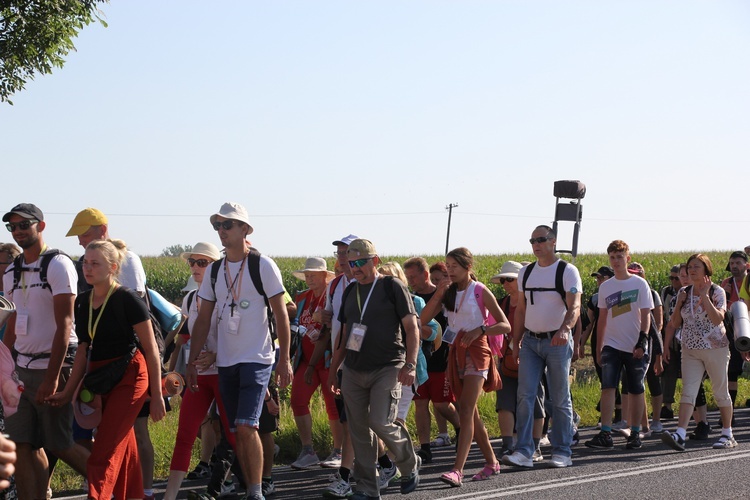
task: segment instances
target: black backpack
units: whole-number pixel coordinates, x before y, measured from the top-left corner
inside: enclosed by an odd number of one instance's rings
[[[271,337],[273,347],[275,350],[275,343],[277,339],[276,324],[274,315],[267,296],[264,290],[260,272],[260,259],[261,253],[256,249],[251,247],[246,257],[247,261],[247,267],[254,286],[259,295],[263,297],[266,306],[269,329],[269,333]],[[225,257],[224,257],[212,263],[210,278],[210,283],[215,296],[215,285],[221,265]]]
[[[567,261],[560,260],[556,269],[555,282],[555,287],[551,288],[539,287],[527,288],[526,284],[532,270],[535,266],[537,262],[533,262],[526,267],[522,280],[522,288],[523,292],[530,291],[530,301],[533,306],[534,302],[534,292],[557,292],[561,297],[567,311],[566,292],[564,288],[563,279],[564,272],[567,265]]]

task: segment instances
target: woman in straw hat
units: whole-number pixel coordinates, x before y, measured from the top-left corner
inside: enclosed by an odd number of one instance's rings
[[[328,378],[328,360],[324,354],[330,350],[330,330],[323,328],[321,313],[325,305],[325,287],[335,274],[327,269],[326,261],[321,258],[311,257],[306,260],[304,269],[293,271],[293,277],[305,281],[309,289],[298,294],[295,300],[297,307],[297,318],[303,337],[299,343],[293,362],[294,372],[291,394],[291,406],[298,429],[303,448],[291,467],[300,470],[319,465],[328,468],[338,468],[341,463],[341,449],[343,438],[343,429],[335,403],[335,396],[325,382]],[[321,462],[313,448],[312,441],[312,420],[309,407],[311,397],[320,385],[329,420],[329,424],[333,438],[333,449],[329,456]]]

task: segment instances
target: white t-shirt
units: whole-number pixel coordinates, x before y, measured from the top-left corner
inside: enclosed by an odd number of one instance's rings
[[[216,303],[218,337],[216,366],[227,367],[242,363],[259,363],[269,365],[274,363],[274,349],[269,332],[268,318],[264,299],[256,290],[247,267],[246,259],[237,263],[227,262],[225,258],[221,263],[215,286],[215,294],[210,278],[204,279],[198,293],[201,298]],[[260,274],[264,291],[269,298],[285,293],[280,272],[273,260],[261,254],[260,261]],[[228,286],[235,282],[236,298],[232,294]],[[230,306],[234,301],[235,306],[233,312]],[[238,276],[241,266],[242,274]]]
[[[19,366],[26,367],[30,358],[19,353],[35,354],[51,352],[57,326],[54,315],[53,296],[63,294],[77,295],[77,274],[75,266],[69,257],[57,254],[50,262],[47,272],[47,279],[50,289],[43,288],[39,272],[23,272],[19,284],[20,289],[13,290],[13,264],[9,265],[3,279],[3,285],[6,295],[16,306],[16,334],[15,347],[19,354],[17,362]],[[50,358],[34,360],[27,367],[33,369],[47,369]],[[78,341],[74,326],[70,330],[69,345],[77,345]],[[41,258],[34,262],[24,264],[24,268],[38,268],[41,263]],[[23,331],[22,321],[25,321],[25,334],[19,333]]]
[[[118,277],[118,282],[122,285],[135,291],[143,293],[146,291],[146,275],[140,258],[133,252],[128,250],[122,263],[121,271]]]
[[[641,325],[641,310],[646,309],[650,310],[654,308],[653,296],[647,282],[641,277],[631,274],[628,279],[622,280],[611,278],[600,285],[598,296],[598,308],[607,310],[606,328],[603,346],[609,346],[622,352],[632,352],[639,338],[639,334],[643,329]]]
[[[351,282],[346,275],[342,275],[341,279],[334,279],[326,286],[326,299],[325,310],[332,313],[332,321],[331,344],[335,350],[336,344],[342,325],[338,318],[344,291]],[[331,299],[330,287],[335,281],[337,281],[336,288],[333,293],[333,299]]]
[[[443,314],[447,317],[450,328],[457,332],[461,330],[468,331],[478,328],[484,324],[485,320],[483,316],[483,312],[479,307],[475,294],[476,281],[471,281],[464,291],[457,291],[455,302],[455,307],[459,310],[455,311],[449,311],[443,306]]]
[[[181,312],[187,319],[188,329],[191,333],[198,315],[198,308],[201,300],[198,296],[197,293],[189,292],[183,299]],[[217,352],[217,321],[218,309],[214,308],[207,338],[202,351]],[[205,370],[199,372],[200,375],[214,375],[218,373],[215,363],[214,365]],[[186,349],[186,354],[189,356],[190,340],[182,347]],[[188,310],[188,297],[194,296]]]
[[[526,305],[526,313],[524,321],[525,328],[533,332],[550,332],[558,330],[563,323],[567,312],[567,307],[561,296],[556,290],[550,291],[533,291],[533,304],[531,298],[532,291],[525,291]],[[559,259],[551,265],[543,267],[536,263],[531,272],[525,288],[555,288],[557,267],[563,262]],[[578,269],[572,263],[567,263],[563,276],[563,286],[566,292],[577,294],[582,294],[582,284]],[[517,281],[519,291],[523,291],[523,277],[528,266],[524,266],[519,272]]]

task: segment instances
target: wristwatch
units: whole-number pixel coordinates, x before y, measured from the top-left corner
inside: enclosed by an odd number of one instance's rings
[[[486,327],[483,325],[480,326],[481,332],[482,334],[486,334]]]
[[[405,366],[408,370],[415,370],[415,364],[411,363],[406,363]]]

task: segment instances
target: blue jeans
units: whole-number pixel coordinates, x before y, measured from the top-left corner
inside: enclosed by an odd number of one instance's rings
[[[516,450],[528,458],[531,458],[535,450],[532,433],[534,420],[534,406],[541,379],[546,367],[548,387],[552,404],[552,425],[549,434],[553,455],[571,456],[571,442],[574,433],[572,419],[572,402],[570,397],[569,374],[573,350],[573,337],[571,332],[567,345],[552,346],[549,338],[538,339],[529,335],[524,335],[519,356],[518,388],[516,418],[517,440]]]
[[[224,405],[228,422],[231,427],[230,431],[235,432],[237,426],[242,425],[258,429],[260,416],[271,375],[272,365],[265,365],[258,363],[241,363],[227,367],[219,367],[219,389]]]

